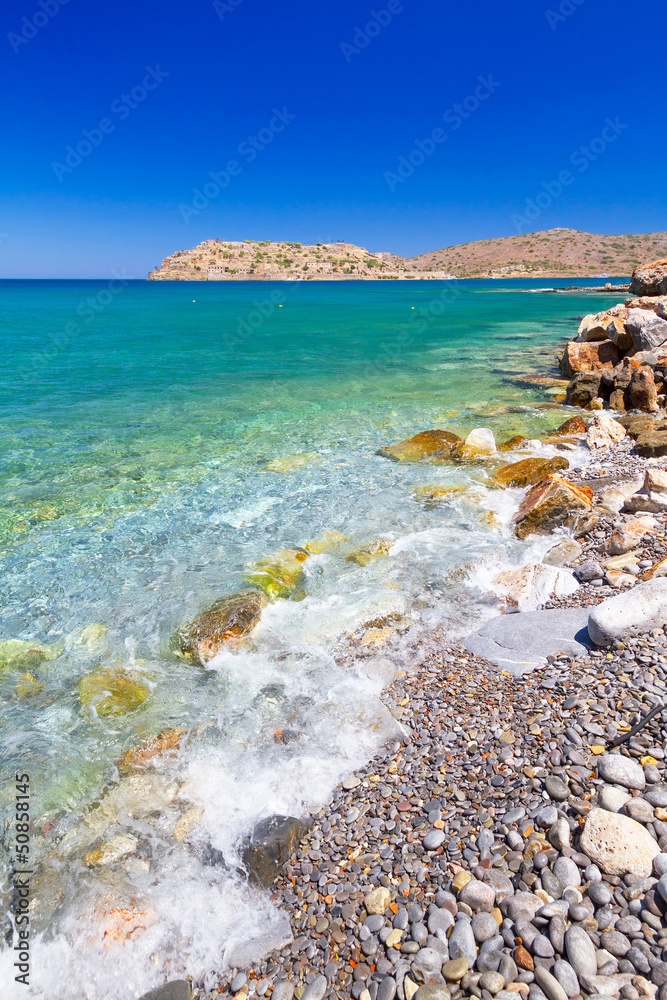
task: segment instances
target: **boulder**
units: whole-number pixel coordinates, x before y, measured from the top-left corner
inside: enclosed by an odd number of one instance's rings
[[[667,294],[667,260],[662,259],[652,262],[647,262],[637,267],[633,272],[629,290],[632,294],[640,296],[661,296]]]
[[[149,698],[150,688],[142,676],[133,672],[119,670],[107,670],[85,676],[80,682],[78,691],[82,710],[90,714],[101,717],[119,717],[137,710]]]
[[[659,429],[652,432],[643,433],[639,435],[636,441],[635,450],[637,454],[642,457],[662,457],[667,455],[667,428],[663,430]]]
[[[625,306],[629,309],[634,308],[652,310],[663,319],[667,320],[667,295],[653,297],[647,296],[625,300]]]
[[[628,313],[628,317],[626,321],[626,329],[630,334],[633,345],[637,351],[649,351],[667,342],[667,322],[651,310],[631,309]]]
[[[630,406],[634,409],[646,412],[654,412],[658,410],[657,391],[653,370],[649,367],[642,367],[633,372],[628,391]]]
[[[589,403],[598,398],[601,386],[602,374],[600,371],[592,371],[575,374],[568,385],[566,393],[566,401],[570,406],[586,407]]]
[[[542,562],[548,565],[560,567],[572,562],[582,554],[583,550],[582,546],[577,542],[572,539],[565,538],[550,549],[543,558]]]
[[[494,436],[491,430],[487,428],[477,428],[470,432],[463,443],[457,447],[454,454],[457,459],[464,460],[468,460],[488,457],[496,452],[496,446]]]
[[[595,415],[589,422],[586,439],[587,446],[593,450],[604,447],[608,447],[623,439],[626,435],[626,429],[612,417],[606,413],[602,412]]]
[[[617,640],[622,641],[635,631],[642,633],[663,627],[667,621],[667,578],[656,578],[636,585],[631,591],[604,600],[591,611],[588,621],[588,630],[591,640],[598,646],[608,646]]]
[[[399,462],[418,462],[426,460],[447,459],[451,457],[455,448],[462,443],[462,438],[446,430],[435,429],[421,432],[409,439],[380,449],[377,454]]]
[[[667,511],[667,472],[659,469],[648,468],[645,473],[643,485],[640,491],[633,494],[625,501],[624,510],[632,512],[644,511],[650,513],[663,513]]]
[[[494,585],[504,597],[504,614],[532,611],[539,608],[553,596],[561,596],[571,594],[579,587],[571,572],[541,563],[531,563],[519,568],[503,572],[494,581]]]
[[[643,825],[624,815],[599,808],[594,808],[588,813],[580,841],[580,849],[586,855],[608,875],[623,876],[630,873],[641,878],[647,878],[651,873],[653,860],[660,851],[658,844],[650,835]]]
[[[656,520],[650,516],[631,519],[615,528],[604,546],[605,551],[611,556],[620,556],[629,552],[641,544],[642,538],[656,528]]]
[[[572,608],[568,609],[550,609],[513,615],[503,615],[493,618],[463,641],[466,649],[473,654],[482,657],[514,674],[520,673],[545,663],[547,656],[562,653],[574,657],[585,655],[590,647],[587,630],[588,608]]]
[[[550,473],[569,468],[569,463],[564,457],[556,457],[551,459],[533,458],[527,458],[515,463],[503,467],[496,472],[492,478],[491,485],[497,487],[508,488],[512,487],[521,488],[534,485]]]
[[[292,817],[274,815],[258,823],[253,830],[250,840],[243,851],[243,861],[248,872],[249,880],[254,884],[267,888],[271,886],[280,870],[293,854],[299,842],[308,830],[308,822]]]
[[[361,566],[365,566],[373,560],[387,556],[394,543],[392,540],[379,539],[357,549],[345,557],[346,561],[356,563]]]
[[[560,363],[561,373],[570,380],[576,373],[607,369],[612,369],[620,360],[620,352],[618,347],[608,340],[595,343],[579,343],[574,341],[567,344]]]
[[[216,655],[227,642],[241,638],[249,634],[259,621],[266,597],[259,591],[248,591],[229,596],[218,601],[214,604],[191,623],[181,628],[172,639],[172,648],[184,658],[203,666]]]
[[[563,524],[574,515],[584,511],[589,511],[592,505],[593,493],[588,487],[576,485],[556,474],[550,474],[529,490],[512,520],[519,538],[524,538],[533,533],[548,534],[556,527]]]
[[[657,421],[656,417],[646,414],[629,414],[619,418],[618,422],[625,427],[629,436],[635,440],[642,435],[661,429],[667,430],[667,424],[662,424]]]
[[[610,341],[622,349],[626,349],[632,345],[631,340],[625,330],[624,324],[628,311],[623,304],[618,304],[610,309],[594,314],[590,314],[583,317],[578,330],[577,341],[582,343]]]
[[[497,445],[497,452],[505,452],[515,450],[520,448],[524,445],[528,444],[528,439],[522,435],[515,435],[506,441]]]

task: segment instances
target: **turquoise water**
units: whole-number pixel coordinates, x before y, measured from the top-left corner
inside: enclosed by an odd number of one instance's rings
[[[528,294],[529,282],[192,283],[0,282],[0,496],[0,642],[21,641],[0,649],[2,773],[30,772],[40,886],[34,905],[35,997],[59,981],[61,995],[109,998],[147,989],[174,963],[197,977],[235,963],[234,947],[254,939],[256,954],[284,932],[284,921],[265,896],[247,888],[237,872],[241,839],[265,814],[302,811],[325,801],[335,782],[367,756],[377,739],[373,724],[390,725],[376,699],[382,685],[359,670],[337,665],[332,654],[367,622],[398,614],[422,629],[443,621],[457,634],[496,607],[476,570],[524,560],[525,549],[505,527],[515,496],[487,492],[485,466],[395,464],[375,454],[378,448],[435,425],[464,435],[475,427],[490,427],[499,439],[520,433],[536,438],[564,421],[558,386],[530,386],[525,374],[554,374],[558,343],[575,332],[578,316],[618,302],[622,295]],[[169,652],[169,635],[215,599],[243,588],[252,562],[322,537],[336,531],[336,542],[306,562],[298,599],[271,603],[251,640],[216,659],[206,670],[182,663]],[[143,739],[175,725],[188,731],[182,750],[152,782],[133,791],[116,767],[122,753]],[[119,717],[97,717],[80,702],[80,681],[103,670],[138,679],[149,695],[140,708]],[[138,849],[113,865],[91,869],[81,862],[91,845],[130,834]],[[414,489],[433,483],[473,489],[431,507],[415,500]],[[109,930],[109,912],[136,907],[140,929],[128,939]],[[114,806],[104,830],[90,822],[91,808],[132,792],[145,806]],[[346,558],[355,549],[383,538],[390,554],[361,565]],[[190,809],[198,815],[184,840],[174,840],[175,823]],[[226,859],[217,869],[201,863],[211,845]],[[294,741],[276,743],[274,731],[290,726]],[[5,782],[0,803],[8,817],[12,790]],[[49,660],[32,662],[32,648],[48,651]],[[203,900],[214,917],[201,926]]]

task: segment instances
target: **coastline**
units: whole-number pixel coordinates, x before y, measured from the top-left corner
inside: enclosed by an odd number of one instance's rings
[[[236,967],[209,996],[272,996],[280,1000],[321,1000],[325,996],[366,1000],[456,1000],[464,996],[510,1000],[520,994],[539,1000],[571,1000],[580,996],[665,999],[667,995],[667,907],[659,880],[667,868],[667,769],[659,716],[610,756],[607,745],[667,697],[667,633],[654,627],[601,647],[549,653],[535,669],[513,677],[440,629],[390,638],[380,650],[356,646],[341,652],[340,662],[391,680],[380,696],[403,732],[337,788],[328,805],[311,816],[312,826],[273,885],[272,901],[290,916],[292,944],[247,971]],[[622,512],[631,481],[639,491],[644,474],[665,468],[664,460],[636,455],[634,438],[628,434],[591,451],[582,469],[563,473],[572,484],[592,491],[591,517],[576,527],[577,542],[555,563],[581,574],[578,590],[543,602],[541,614],[578,610],[584,616],[633,585],[667,554],[667,508],[653,512],[649,528],[636,529],[637,512]],[[587,817],[601,813],[616,823],[620,809],[649,841],[648,856],[615,875],[579,843]],[[618,543],[619,533],[636,531],[630,548]],[[563,548],[566,536],[555,533],[553,551]],[[618,549],[617,568],[603,566]],[[505,620],[519,624],[521,613]]]

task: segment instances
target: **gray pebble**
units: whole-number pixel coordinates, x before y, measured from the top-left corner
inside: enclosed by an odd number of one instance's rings
[[[596,949],[591,939],[582,927],[574,925],[567,930],[565,936],[565,945],[568,960],[578,977],[585,975],[596,975],[597,969]]]
[[[476,941],[480,944],[492,938],[498,934],[498,925],[493,915],[488,912],[482,911],[473,916],[471,924],[472,930]]]
[[[623,786],[625,788],[643,791],[646,785],[645,775],[642,766],[638,762],[620,753],[606,753],[597,759],[598,774],[605,781]]]
[[[570,964],[561,958],[554,963],[551,971],[555,977],[563,988],[568,998],[576,997],[580,992],[580,987],[576,973]]]
[[[301,1000],[322,1000],[327,990],[328,984],[325,976],[319,974],[306,988],[302,996]]]
[[[554,866],[554,873],[564,887],[581,885],[581,878],[580,871],[576,864],[569,858],[565,856],[561,856],[557,860]]]
[[[462,957],[467,958],[471,969],[474,967],[477,956],[477,949],[474,936],[472,929],[471,922],[468,918],[460,918],[456,923],[450,934],[448,941],[450,959]]]
[[[423,846],[425,850],[434,851],[443,844],[446,838],[444,832],[441,830],[435,829],[428,832],[422,842]]]
[[[247,975],[243,972],[238,972],[230,982],[230,991],[233,993],[237,993],[246,984],[247,980]]]

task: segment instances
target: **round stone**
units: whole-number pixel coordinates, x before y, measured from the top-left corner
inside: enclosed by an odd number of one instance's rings
[[[572,886],[579,886],[581,883],[581,877],[579,868],[571,859],[565,856],[561,856],[556,861],[553,871],[563,887]]]
[[[646,781],[643,768],[638,762],[620,753],[609,753],[601,756],[597,762],[599,776],[605,781],[623,786],[630,789],[643,791],[646,785]]]
[[[557,801],[566,801],[570,793],[568,785],[559,777],[552,775],[546,779],[545,786],[547,792],[551,798]]]
[[[443,844],[445,840],[445,835],[443,831],[435,829],[427,833],[422,842],[424,849],[431,851],[435,850]]]
[[[505,987],[505,981],[503,976],[498,972],[484,972],[480,978],[478,983],[478,987],[483,990],[487,990],[492,995],[496,994]]]

